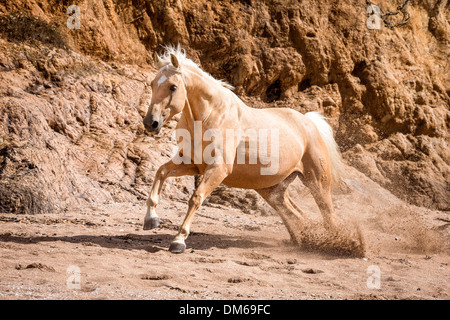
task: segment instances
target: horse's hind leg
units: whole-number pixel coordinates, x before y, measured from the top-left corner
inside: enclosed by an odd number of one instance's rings
[[[302,181],[310,190],[320,210],[324,220],[325,227],[329,230],[336,230],[336,220],[331,197],[331,171],[328,156],[320,153],[316,150],[315,152],[306,152],[302,160],[304,168],[303,173],[299,175]]]
[[[304,220],[302,216],[303,214],[289,197],[288,187],[298,174],[294,173],[279,184],[269,188],[255,190],[261,195],[270,206],[275,209],[282,219],[290,235],[292,242],[298,245],[300,244],[301,240],[298,233],[303,229]]]

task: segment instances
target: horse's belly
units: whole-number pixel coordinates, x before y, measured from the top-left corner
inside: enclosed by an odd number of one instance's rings
[[[273,186],[279,183],[289,176],[294,171],[299,170],[299,165],[300,157],[292,157],[288,159],[285,158],[278,162],[272,162],[266,165],[258,164],[234,164],[232,173],[224,179],[223,184],[228,185],[226,186],[248,189],[260,189]]]
[[[279,183],[285,179],[291,173],[287,174],[279,175],[280,174],[267,176],[265,175],[258,175],[257,173],[253,175],[248,171],[244,171],[240,172],[242,170],[237,170],[226,178],[223,182],[226,186],[231,187],[247,189],[261,189],[270,187],[275,185]]]

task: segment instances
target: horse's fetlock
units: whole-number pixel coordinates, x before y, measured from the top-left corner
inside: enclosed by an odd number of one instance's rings
[[[155,208],[158,204],[158,201],[156,199],[152,199],[150,196],[147,200],[147,206],[151,208]]]

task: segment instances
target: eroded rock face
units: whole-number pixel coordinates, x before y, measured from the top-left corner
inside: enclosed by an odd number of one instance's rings
[[[179,43],[186,48],[188,55],[216,78],[223,78],[236,87],[236,92],[250,105],[256,107],[290,107],[302,112],[320,110],[329,118],[347,162],[398,196],[415,204],[445,210],[449,209],[450,154],[448,148],[450,115],[449,58],[449,1],[425,1],[407,4],[412,19],[404,26],[393,29],[369,30],[366,26],[365,1],[319,1],[273,1],[262,4],[257,1],[211,2],[203,0],[189,1],[135,1],[131,4],[113,0],[81,1],[81,30],[71,30],[66,27],[68,3],[53,0],[7,1],[0,3],[0,210],[15,212],[38,212],[55,210],[85,202],[131,201],[146,198],[155,170],[170,157],[173,145],[169,135],[174,123],[155,139],[144,132],[142,122],[151,94],[148,87],[155,71],[151,65],[153,52],[161,50],[160,44]],[[165,192],[168,197],[187,198],[193,186],[192,178],[169,179]],[[384,10],[394,10],[398,4],[394,1],[379,1]]]
[[[0,39],[1,53],[10,60],[11,69],[1,71],[0,102],[1,135],[0,142],[1,158],[0,205],[2,211],[31,213],[54,210],[88,202],[132,201],[138,199],[145,199],[155,171],[169,156],[172,150],[169,134],[158,141],[144,134],[142,118],[148,107],[148,91],[145,85],[154,77],[152,72],[133,66],[112,66],[99,61],[94,61],[72,51],[53,49],[38,45],[31,47],[23,43],[12,44]],[[187,184],[175,182],[167,186],[168,194],[174,197],[183,197],[182,187]],[[21,52],[26,52],[28,57],[18,62],[17,57],[21,57]]]

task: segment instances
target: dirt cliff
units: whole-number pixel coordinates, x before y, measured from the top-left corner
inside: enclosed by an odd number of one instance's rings
[[[215,77],[224,79],[236,87],[236,92],[252,107],[288,106],[302,112],[319,110],[329,117],[346,162],[398,196],[414,204],[449,211],[450,152],[448,148],[450,115],[449,56],[450,12],[447,0],[412,1],[406,6],[412,17],[406,25],[392,29],[369,30],[366,25],[366,1],[188,1],[100,0],[75,2],[80,9],[80,30],[67,27],[69,1],[43,0],[1,0],[0,5],[0,211],[31,213],[55,211],[88,202],[101,203],[145,199],[155,171],[170,156],[173,145],[170,135],[174,122],[156,138],[145,134],[142,123],[151,95],[148,85],[153,76],[152,57],[162,44],[179,43],[186,49],[189,56]],[[176,178],[167,183],[164,195],[185,200],[194,186],[190,178]],[[240,191],[234,194],[243,200],[235,203],[253,207],[260,205],[251,192]],[[377,4],[386,11],[395,9],[400,1],[380,0]],[[219,197],[211,197],[212,201],[221,201]]]

